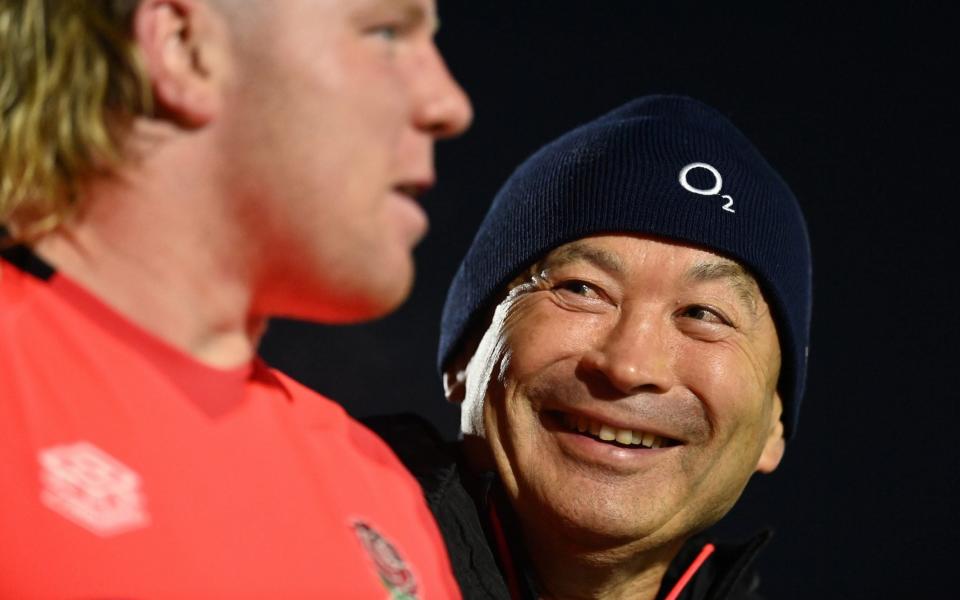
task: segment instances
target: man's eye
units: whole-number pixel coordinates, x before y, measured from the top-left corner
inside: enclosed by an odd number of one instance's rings
[[[706,322],[727,325],[731,325],[730,321],[717,311],[708,307],[697,305],[686,307],[681,313],[682,318],[683,317]]]
[[[379,24],[369,27],[367,32],[386,41],[396,41],[411,33],[416,24],[402,20],[393,20],[391,21],[384,21]]]
[[[369,32],[388,41],[392,41],[397,39],[400,37],[401,29],[400,25],[390,24],[373,27]]]
[[[577,280],[571,280],[558,283],[554,287],[554,289],[569,292],[579,296],[595,298],[599,297],[599,294],[593,286],[583,281]]]

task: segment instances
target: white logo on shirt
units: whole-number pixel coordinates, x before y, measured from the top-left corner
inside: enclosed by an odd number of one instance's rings
[[[679,182],[683,188],[692,193],[708,196],[719,196],[728,202],[721,208],[729,212],[734,213],[732,196],[726,195],[721,195],[723,180],[718,170],[711,165],[701,162],[696,162],[687,165],[680,170],[679,177]],[[688,180],[688,175],[690,171],[697,168],[704,169],[708,171],[714,178],[714,186],[704,189],[693,186]]]
[[[41,451],[38,457],[41,467],[40,479],[42,484],[40,499],[47,507],[80,526],[102,537],[108,537],[149,525],[150,519],[145,508],[145,500],[140,489],[140,478],[137,473],[89,442],[81,441],[73,444],[56,446]]]

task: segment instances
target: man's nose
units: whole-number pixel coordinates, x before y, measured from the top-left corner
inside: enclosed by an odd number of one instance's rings
[[[468,96],[452,76],[437,48],[432,45],[423,60],[423,85],[416,109],[415,124],[421,130],[427,132],[437,139],[443,139],[456,136],[464,132],[473,120],[473,110]]]
[[[615,389],[624,394],[630,394],[642,392],[659,393],[668,391],[675,383],[675,350],[668,341],[667,326],[659,323],[655,317],[648,315],[631,315],[619,320],[613,327],[598,338],[594,348],[584,353],[581,363],[584,368],[600,373]]]

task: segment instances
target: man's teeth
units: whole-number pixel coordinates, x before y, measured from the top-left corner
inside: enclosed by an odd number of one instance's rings
[[[564,424],[571,430],[589,434],[604,441],[615,441],[624,445],[635,445],[650,448],[658,448],[664,445],[666,440],[651,433],[626,429],[619,429],[582,416],[579,417],[564,413],[563,420]]]

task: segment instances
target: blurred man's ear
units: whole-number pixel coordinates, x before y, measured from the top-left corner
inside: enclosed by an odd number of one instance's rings
[[[200,0],[144,0],[134,15],[134,35],[150,81],[159,113],[186,127],[200,127],[210,121],[219,111],[221,99],[220,86],[225,75],[228,42],[224,18]]]
[[[784,427],[781,419],[783,408],[779,392],[774,393],[774,406],[771,412],[767,438],[756,468],[757,472],[768,474],[774,471],[782,459],[785,450]]]

